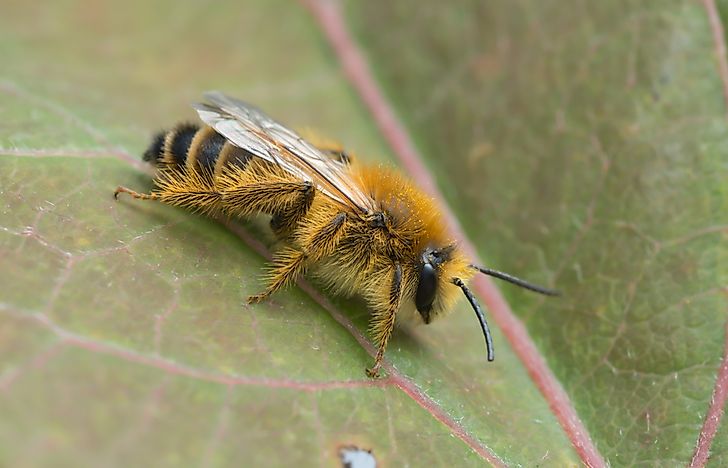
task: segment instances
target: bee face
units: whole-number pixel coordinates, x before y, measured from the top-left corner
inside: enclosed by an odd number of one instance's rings
[[[442,248],[435,248],[429,247],[424,250],[420,256],[419,273],[417,288],[415,298],[415,304],[418,311],[426,324],[430,324],[432,317],[433,304],[437,295],[439,281],[444,278],[439,278],[443,272],[442,266],[449,261],[454,246],[449,246]]]

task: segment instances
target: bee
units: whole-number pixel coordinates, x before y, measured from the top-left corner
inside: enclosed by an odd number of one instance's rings
[[[218,92],[204,94],[206,102],[193,105],[204,125],[180,124],[170,131],[158,134],[143,156],[158,168],[152,191],[146,195],[121,186],[116,189],[115,197],[124,192],[137,199],[154,200],[214,216],[246,217],[258,214],[271,215],[270,227],[283,246],[273,254],[263,291],[248,298],[248,304],[263,301],[309,271],[335,294],[361,294],[371,310],[370,332],[377,349],[373,366],[365,370],[370,377],[377,377],[397,319],[409,317],[428,324],[452,310],[457,299],[463,294],[474,310],[485,338],[488,362],[494,359],[492,337],[482,308],[466,284],[478,272],[498,278],[544,295],[557,295],[556,291],[535,285],[505,273],[472,264],[448,233],[436,203],[399,172],[385,167],[360,163],[339,145],[320,141],[313,144],[251,105]]]

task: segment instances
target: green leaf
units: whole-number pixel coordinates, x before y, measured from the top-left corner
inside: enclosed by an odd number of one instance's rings
[[[264,261],[251,237],[270,245],[264,221],[245,222],[242,229],[154,203],[111,197],[117,184],[148,191],[152,179],[139,158],[154,131],[195,116],[188,106],[206,89],[219,89],[257,104],[293,127],[313,127],[340,140],[366,160],[396,163],[346,79],[313,19],[296,3],[258,0],[239,5],[199,5],[169,1],[20,3],[5,6],[0,21],[0,117],[0,466],[337,465],[339,448],[350,444],[370,450],[386,466],[482,465],[483,455],[513,465],[577,465],[580,459],[551,409],[496,326],[497,359],[488,365],[473,314],[464,301],[450,317],[426,327],[406,327],[395,335],[387,355],[395,370],[384,381],[369,381],[363,371],[373,360],[359,340],[366,336],[367,311],[360,301],[334,298],[294,286],[263,305],[246,306],[243,298],[260,290]],[[685,464],[691,457],[710,399],[723,347],[728,276],[726,182],[726,112],[706,11],[699,3],[671,1],[658,6],[629,1],[579,3],[462,1],[457,9],[438,2],[347,2],[347,15],[388,94],[415,137],[440,187],[484,259],[494,267],[561,288],[565,298],[549,301],[504,285],[503,291],[565,389],[600,452],[611,465]],[[728,463],[725,419],[711,448],[715,467]]]
[[[338,447],[352,444],[370,450],[387,466],[463,463],[480,466],[483,452],[512,464],[576,464],[578,458],[545,401],[497,329],[498,362],[486,364],[481,334],[464,302],[450,318],[428,327],[406,329],[396,334],[387,353],[396,370],[384,381],[372,382],[363,375],[372,358],[357,340],[365,335],[368,313],[360,301],[333,298],[334,308],[321,307],[321,296],[293,288],[256,307],[244,306],[244,297],[261,289],[260,274],[266,260],[243,239],[215,221],[159,204],[111,197],[117,184],[148,191],[152,180],[138,159],[153,132],[194,115],[188,106],[206,89],[219,89],[256,103],[292,126],[316,128],[343,141],[369,161],[392,160],[373,123],[352,92],[311,17],[298,5],[260,0],[241,6],[214,6],[164,2],[16,4],[4,8],[0,30],[4,64],[0,86],[0,207],[0,261],[3,273],[0,300],[0,465],[129,466],[335,465]],[[263,223],[251,222],[244,228],[269,243]]]
[[[412,2],[351,2],[348,13],[378,75],[414,135],[441,187],[479,251],[495,267],[556,284],[565,294],[560,301],[548,301],[504,287],[503,291],[567,391],[600,452],[612,465],[684,465],[690,461],[710,400],[724,348],[728,275],[727,113],[708,14],[701,2],[541,2],[460,2],[461,9],[433,1],[429,8],[414,8]],[[725,417],[710,458],[715,467],[727,464]]]

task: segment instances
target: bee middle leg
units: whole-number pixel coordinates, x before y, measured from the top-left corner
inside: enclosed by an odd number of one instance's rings
[[[374,367],[366,369],[366,373],[370,378],[374,378],[378,377],[383,360],[384,355],[388,342],[392,335],[395,323],[396,313],[400,307],[402,295],[402,268],[398,263],[394,268],[388,299],[383,308],[375,312],[370,323],[370,332],[372,333],[374,340],[378,345],[378,350],[375,359]]]
[[[299,250],[288,247],[282,249],[273,256],[273,269],[270,276],[270,281],[265,291],[259,294],[249,296],[248,303],[257,303],[263,301],[275,292],[293,282],[304,272],[307,265],[320,259],[332,253],[338,244],[345,231],[347,216],[344,212],[338,214],[308,239],[300,243],[304,246]]]

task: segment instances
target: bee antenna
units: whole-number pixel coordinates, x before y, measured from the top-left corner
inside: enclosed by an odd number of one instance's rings
[[[481,326],[485,338],[487,351],[487,361],[494,361],[494,353],[491,333],[486,320],[482,309],[475,297],[460,278],[453,278],[452,281],[456,286],[460,287],[474,310]]]
[[[482,273],[511,283],[523,288],[548,296],[559,296],[562,294],[558,291],[533,284],[509,274],[496,270],[471,264],[470,267]]]

